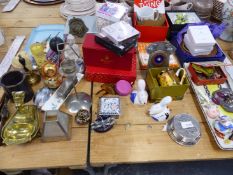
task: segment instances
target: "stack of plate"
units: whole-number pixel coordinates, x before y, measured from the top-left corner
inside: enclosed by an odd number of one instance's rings
[[[220,21],[222,20],[222,12],[224,4],[226,1],[227,0],[213,0],[213,4],[212,17]]]
[[[94,0],[66,0],[64,4],[62,4],[60,8],[60,12],[62,17],[67,18],[69,16],[81,16],[94,15],[96,10],[95,8],[96,6],[96,1]]]
[[[61,3],[65,1],[63,0],[23,0],[26,2],[30,4],[39,5],[51,5]]]
[[[201,136],[201,133],[200,126],[197,120],[191,116],[186,114],[180,114],[173,117],[173,118],[168,121],[167,127],[167,131],[171,138],[176,142],[181,145],[189,146],[194,145],[198,142]]]

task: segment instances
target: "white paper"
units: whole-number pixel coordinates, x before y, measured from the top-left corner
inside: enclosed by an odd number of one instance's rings
[[[20,1],[21,0],[10,0],[7,5],[3,8],[2,12],[9,12],[13,10],[17,5]]]
[[[181,122],[181,125],[183,129],[191,128],[194,127],[193,123],[190,121],[186,121],[188,122]]]
[[[19,49],[25,38],[25,36],[16,36],[16,37],[5,56],[2,60],[1,64],[0,65],[0,77],[2,77],[2,75],[6,73],[10,67],[12,63],[12,61]]]

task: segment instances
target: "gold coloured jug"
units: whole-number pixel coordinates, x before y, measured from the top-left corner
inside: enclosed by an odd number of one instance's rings
[[[157,79],[160,85],[160,86],[165,87],[177,85],[182,85],[184,81],[186,76],[186,72],[184,68],[179,68],[181,69],[178,69],[175,73],[174,70],[170,69],[165,70],[161,72],[161,73],[157,75]],[[181,71],[182,73],[183,71],[182,77],[181,75],[181,79],[180,77],[179,79]]]

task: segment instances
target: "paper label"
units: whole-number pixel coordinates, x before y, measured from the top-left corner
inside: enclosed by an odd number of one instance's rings
[[[164,14],[165,12],[164,0],[134,0],[134,6],[136,6],[136,8],[140,8],[144,6],[148,6],[153,8],[159,11],[159,13],[160,13]]]
[[[194,127],[193,123],[190,121],[186,121],[188,122],[181,122],[181,125],[183,129],[191,128]]]

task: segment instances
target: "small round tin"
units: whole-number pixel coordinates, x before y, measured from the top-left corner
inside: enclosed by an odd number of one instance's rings
[[[187,146],[191,146],[197,144],[197,143],[200,139],[201,135],[201,131],[199,123],[195,118],[187,114],[180,114],[173,117],[173,118],[168,121],[167,127],[167,131],[171,138],[176,142],[181,145]]]
[[[75,117],[75,121],[79,124],[85,124],[89,122],[90,118],[90,114],[89,110],[85,109],[80,109],[77,113]]]

